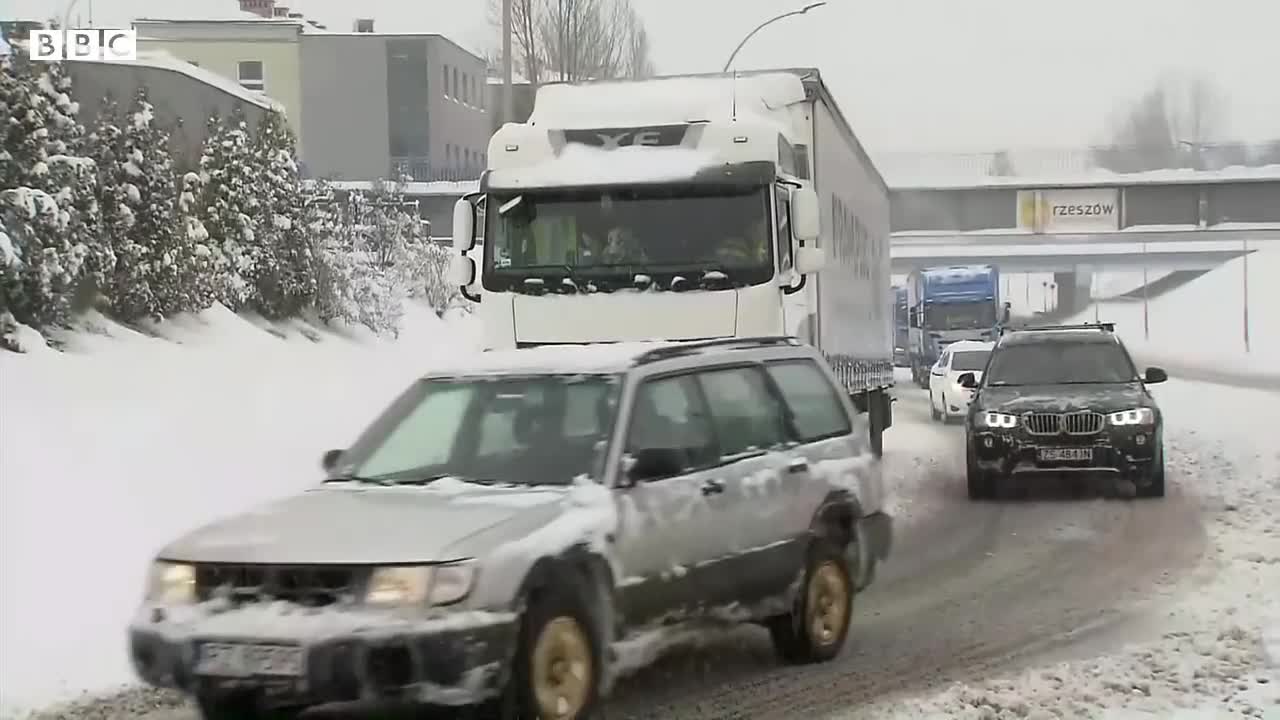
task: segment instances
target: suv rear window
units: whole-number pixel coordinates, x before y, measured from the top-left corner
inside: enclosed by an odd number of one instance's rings
[[[1050,342],[1007,345],[993,353],[984,379],[987,386],[1009,386],[1061,384],[1126,383],[1139,380],[1134,366],[1120,345],[1114,342]]]
[[[719,439],[722,458],[757,450],[766,450],[787,440],[786,431],[778,401],[770,391],[765,377],[757,367],[739,367],[699,372],[697,376],[705,393]]]
[[[794,425],[800,441],[807,442],[849,434],[852,430],[848,417],[831,383],[815,362],[808,360],[774,362],[767,365],[767,371],[777,385],[791,412]]]

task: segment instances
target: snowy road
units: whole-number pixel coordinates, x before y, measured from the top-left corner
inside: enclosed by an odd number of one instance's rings
[[[829,665],[786,668],[775,662],[764,632],[747,627],[700,648],[674,653],[620,685],[608,709],[609,718],[771,718],[821,717],[897,691],[919,691],[951,680],[974,679],[1093,635],[1105,636],[1141,597],[1168,594],[1199,559],[1206,543],[1196,504],[1180,492],[1176,458],[1170,465],[1171,493],[1165,500],[1128,502],[1041,496],[1024,502],[970,503],[963,493],[961,427],[929,423],[925,394],[907,385],[899,391],[897,426],[888,436],[888,461],[901,491],[902,525],[894,557],[856,607],[856,626],[844,656]],[[192,720],[193,712],[173,711],[150,714],[147,720]]]

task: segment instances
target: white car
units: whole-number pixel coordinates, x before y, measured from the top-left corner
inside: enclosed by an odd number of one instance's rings
[[[958,341],[946,347],[931,370],[929,380],[930,412],[932,419],[947,423],[953,419],[962,419],[967,413],[972,392],[958,384],[960,374],[971,373],[980,381],[994,343],[983,341]]]

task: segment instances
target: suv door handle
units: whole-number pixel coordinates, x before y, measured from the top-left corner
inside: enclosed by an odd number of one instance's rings
[[[796,459],[791,461],[787,465],[787,472],[793,474],[807,471],[810,467],[806,459]]]
[[[712,478],[706,480],[701,487],[701,491],[704,496],[708,496],[723,493],[725,489],[724,481],[719,479]]]

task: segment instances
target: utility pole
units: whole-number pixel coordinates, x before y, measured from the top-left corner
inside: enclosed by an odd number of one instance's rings
[[[502,43],[503,65],[503,95],[501,120],[503,124],[514,121],[512,34],[512,0],[502,0]]]

